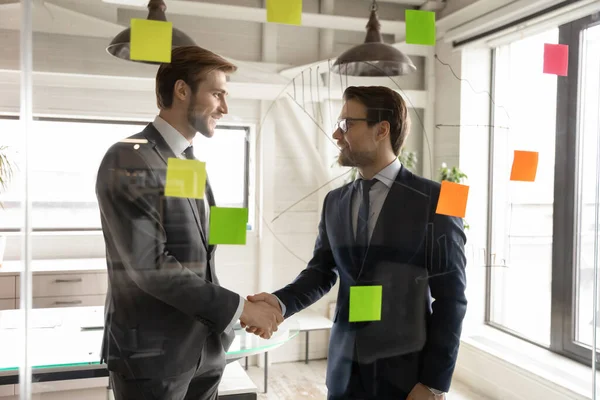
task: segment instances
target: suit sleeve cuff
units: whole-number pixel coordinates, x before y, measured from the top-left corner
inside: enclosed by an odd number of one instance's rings
[[[238,307],[231,321],[224,331],[229,332],[237,322],[239,319],[243,311],[244,303],[244,299],[241,295]]]
[[[284,303],[275,295],[274,295],[277,299],[279,303],[281,308],[282,316],[285,316],[286,314],[286,307]]]

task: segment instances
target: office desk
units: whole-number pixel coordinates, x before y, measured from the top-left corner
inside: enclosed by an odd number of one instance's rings
[[[104,321],[104,307],[73,307],[64,308],[34,309],[30,311],[31,324],[27,337],[31,358],[33,382],[45,382],[104,377],[109,376],[105,364],[99,364]],[[23,341],[25,336],[20,328],[24,314],[21,309],[0,311],[0,385],[18,384],[18,369],[24,353]],[[284,322],[270,340],[262,339],[241,329],[237,330],[235,339],[226,355],[228,363],[249,356],[263,353],[277,348],[296,336],[299,332],[294,323]]]

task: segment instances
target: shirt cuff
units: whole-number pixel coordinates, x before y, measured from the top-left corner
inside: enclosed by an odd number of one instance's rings
[[[240,301],[237,309],[231,321],[224,331],[229,332],[237,322],[241,316],[241,315],[243,311],[244,303],[244,299],[241,295],[240,297]]]
[[[430,391],[431,392],[435,395],[440,395],[445,394],[445,392],[440,390],[434,389],[425,385]]]
[[[285,316],[286,312],[286,307],[283,303],[278,297],[274,295],[274,296],[278,301],[280,305],[282,314],[282,316]]]

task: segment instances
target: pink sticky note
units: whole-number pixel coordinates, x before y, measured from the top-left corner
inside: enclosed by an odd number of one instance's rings
[[[558,44],[544,44],[544,60],[543,73],[549,74],[553,74],[561,76],[567,76],[568,66],[568,45]]]

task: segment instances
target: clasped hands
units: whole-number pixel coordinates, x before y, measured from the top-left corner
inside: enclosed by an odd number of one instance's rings
[[[264,339],[269,339],[283,321],[282,311],[278,300],[274,295],[267,293],[261,293],[248,296],[244,303],[243,313],[240,317],[241,326],[249,333],[253,333]]]

